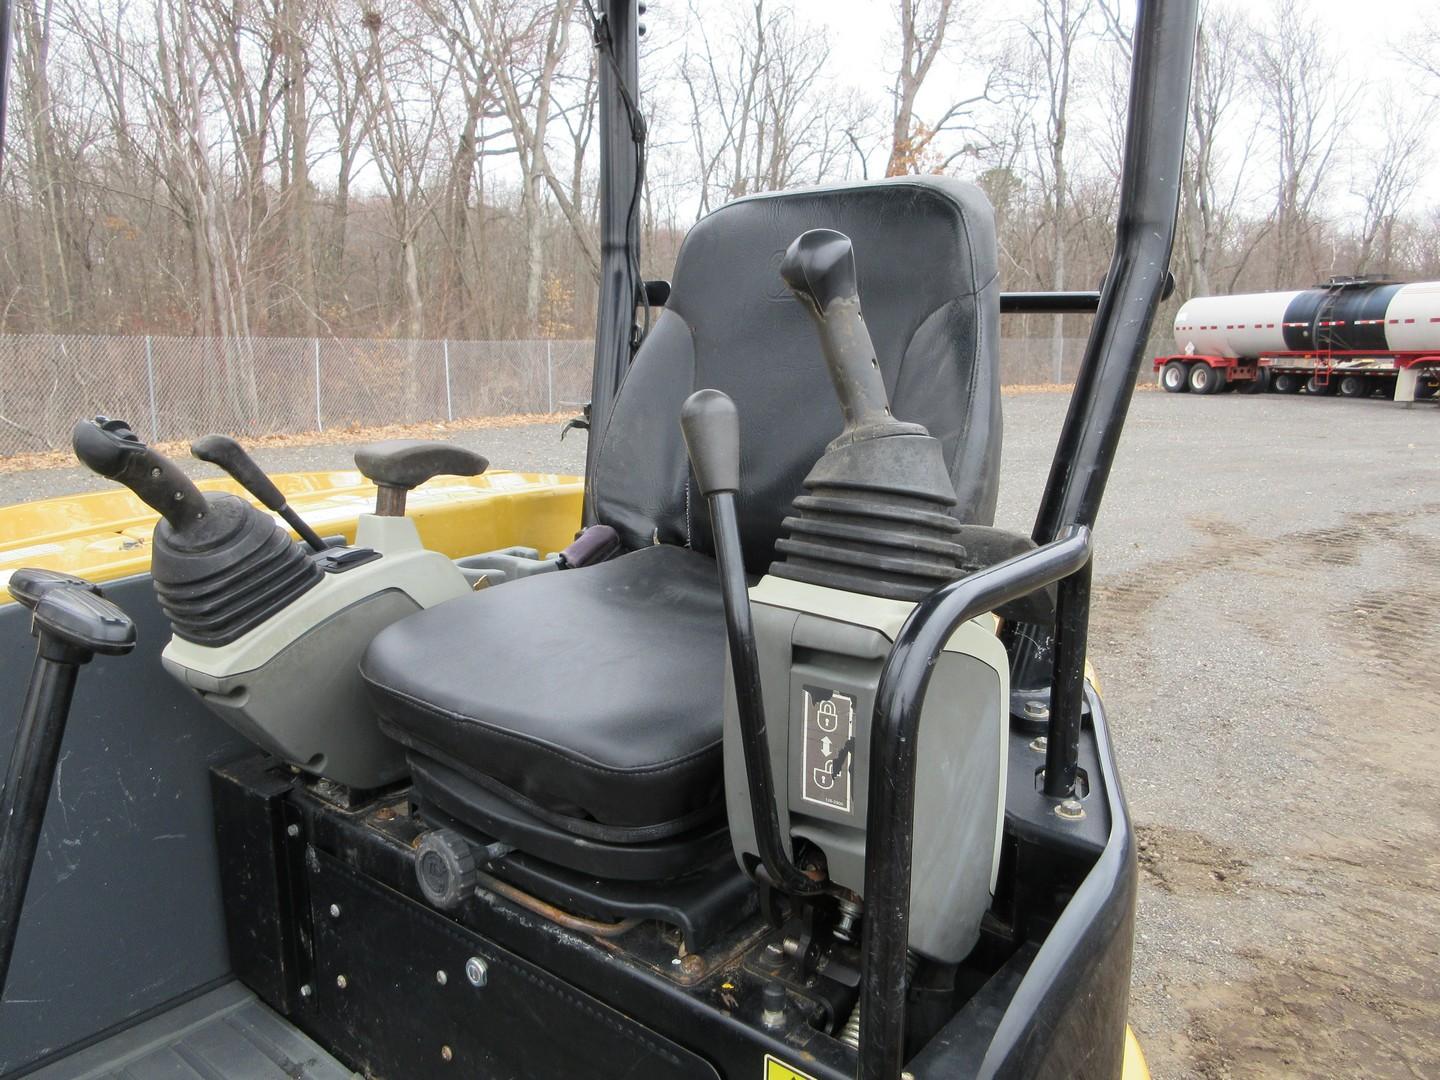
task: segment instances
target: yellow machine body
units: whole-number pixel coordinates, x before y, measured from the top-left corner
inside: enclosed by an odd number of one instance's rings
[[[475,477],[439,477],[410,492],[406,513],[416,524],[424,546],[453,558],[513,546],[528,546],[546,552],[564,549],[580,527],[584,482],[578,477],[541,473],[494,471]],[[70,572],[100,583],[149,571],[152,535],[158,516],[127,490],[115,489],[0,507],[0,587],[15,568],[37,567]],[[374,508],[375,486],[354,470],[285,474],[273,478],[293,508],[323,536],[339,535],[353,543],[358,517]],[[224,491],[255,501],[230,479],[199,481],[203,491]],[[0,603],[11,602],[8,593],[0,589]]]

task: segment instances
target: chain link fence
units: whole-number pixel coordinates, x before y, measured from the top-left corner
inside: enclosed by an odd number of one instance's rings
[[[71,427],[78,418],[100,414],[126,418],[145,441],[181,440],[216,431],[255,436],[576,409],[589,398],[594,346],[591,341],[402,341],[365,339],[209,338],[0,335],[0,456],[67,447]],[[1004,338],[1001,345],[1003,383],[1028,385],[1072,381],[1084,346],[1083,338],[1066,338],[1057,367],[1050,338]]]

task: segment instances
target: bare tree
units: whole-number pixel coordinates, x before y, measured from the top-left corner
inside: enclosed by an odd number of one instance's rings
[[[1315,239],[1318,204],[1343,145],[1343,138],[1360,88],[1339,75],[1339,61],[1320,45],[1320,32],[1314,18],[1295,0],[1276,0],[1269,31],[1263,34],[1253,53],[1252,67],[1275,152],[1275,175],[1272,285],[1277,288],[1288,284],[1298,268],[1314,276],[1318,263]]]
[[[975,107],[990,99],[996,70],[993,66],[981,92],[955,98],[928,123],[917,116],[917,98],[956,25],[971,13],[951,0],[900,0],[897,12],[900,35],[900,53],[892,90],[891,146],[885,174],[890,176],[943,169],[954,159],[937,156],[931,148],[937,137],[947,132],[976,130]]]
[[[1428,114],[1408,111],[1393,95],[1387,95],[1380,107],[1382,142],[1366,150],[1351,191],[1363,200],[1364,208],[1358,235],[1358,253],[1354,269],[1356,273],[1365,273],[1376,263],[1383,272],[1393,272],[1396,259],[1396,232],[1401,214],[1416,189],[1425,161],[1425,139],[1428,128]]]
[[[1087,22],[1092,0],[1038,0],[1034,18],[1024,26],[1038,63],[1045,111],[1042,129],[1036,142],[1037,171],[1043,188],[1050,243],[1050,287],[1058,291],[1066,286],[1066,221],[1069,178],[1068,173],[1067,142],[1069,133],[1071,93],[1074,85],[1077,51],[1083,36],[1088,32]],[[1063,354],[1064,317],[1057,314],[1053,320],[1051,357],[1057,383],[1060,379]]]

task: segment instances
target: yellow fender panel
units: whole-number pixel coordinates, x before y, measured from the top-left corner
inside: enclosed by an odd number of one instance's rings
[[[409,493],[406,514],[416,522],[423,544],[452,558],[512,546],[534,547],[543,553],[560,550],[572,540],[580,525],[583,491],[581,478],[553,474],[494,471],[475,477],[439,477]],[[0,586],[20,567],[39,567],[74,573],[99,583],[149,571],[151,538],[158,516],[127,490],[116,489],[9,506],[0,508]],[[374,509],[375,486],[355,471],[282,474],[273,478],[293,508],[323,536],[341,535],[353,543],[358,516]],[[199,488],[250,497],[228,478],[199,481]],[[10,602],[8,593],[0,592],[0,603]]]
[[[1143,1053],[1132,1029],[1127,1024],[1122,1073],[1122,1080],[1150,1080],[1151,1075]]]

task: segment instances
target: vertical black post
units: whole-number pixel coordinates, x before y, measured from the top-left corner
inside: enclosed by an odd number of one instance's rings
[[[636,307],[641,286],[639,266],[640,197],[638,189],[643,148],[639,111],[637,0],[605,0],[600,28],[598,118],[600,157],[599,192],[601,263],[586,469],[587,481],[593,474],[595,455],[621,381],[630,361]],[[587,482],[584,524],[594,524],[593,507]]]
[[[1041,545],[1057,538],[1068,525],[1094,526],[1129,405],[1152,321],[1166,283],[1175,230],[1194,49],[1198,0],[1144,0],[1139,7],[1135,29],[1129,108],[1115,249],[1034,527],[1033,539]],[[1012,684],[1018,689],[1041,689],[1050,678],[1052,637],[1046,628],[1018,624],[1006,634],[1012,657]]]
[[[1058,583],[1052,698],[1047,737],[1044,782],[1044,791],[1047,796],[1060,799],[1070,798],[1075,794],[1079,743],[1081,728],[1084,673],[1088,628],[1091,564],[1088,560],[1081,569]]]
[[[4,788],[0,795],[0,993],[5,986],[24,900],[44,818],[78,672],[78,664],[48,658],[42,653],[36,660],[13,746]]]

